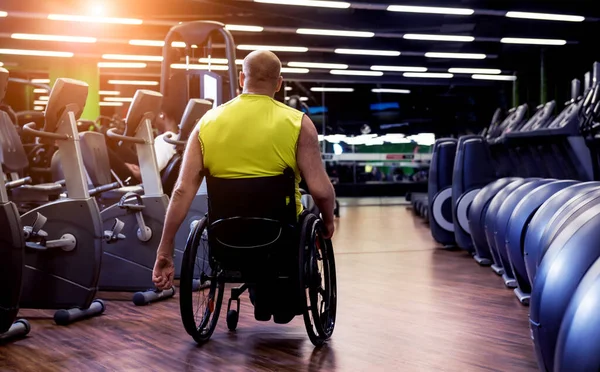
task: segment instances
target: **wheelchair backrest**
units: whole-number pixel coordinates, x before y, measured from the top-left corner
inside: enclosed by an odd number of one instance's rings
[[[267,261],[286,259],[285,254],[281,257],[279,253],[291,250],[296,251],[293,245],[297,222],[295,195],[295,179],[293,170],[289,169],[279,176],[239,179],[225,179],[207,176],[208,208],[208,217],[209,221],[208,236],[211,256],[223,269],[243,272],[268,266]]]

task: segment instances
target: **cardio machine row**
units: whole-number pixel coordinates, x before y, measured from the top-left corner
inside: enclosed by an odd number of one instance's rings
[[[540,371],[584,371],[600,369],[600,321],[593,310],[600,299],[600,165],[598,158],[598,123],[600,119],[600,64],[595,63],[592,71],[585,75],[583,93],[579,79],[572,80],[571,99],[555,117],[556,102],[543,103],[527,121],[525,105],[512,109],[504,120],[495,119],[491,126],[480,135],[437,140],[434,148],[427,199],[429,222],[433,238],[443,246],[457,246],[470,253],[478,264],[491,267],[502,279],[506,287],[511,288],[521,303],[530,306],[529,322]]]
[[[132,300],[137,306],[172,297],[176,288],[160,291],[153,290],[152,272],[169,199],[164,193],[153,147],[152,123],[161,105],[161,93],[143,90],[137,91],[128,113],[124,133],[120,134],[114,128],[107,132],[108,139],[121,142],[121,146],[134,145],[138,156],[143,187],[122,187],[121,182],[112,182],[104,134],[90,132],[78,133],[76,122],[83,110],[88,92],[87,83],[69,79],[58,79],[50,94],[43,130],[37,129],[34,123],[23,126],[23,133],[57,145],[53,160],[56,174],[60,173],[63,178],[53,183],[32,185],[27,156],[15,125],[4,111],[0,111],[0,161],[4,175],[0,187],[0,225],[8,227],[0,230],[0,278],[11,285],[0,294],[0,340],[28,334],[30,327],[26,320],[15,320],[19,309],[57,309],[54,319],[57,324],[65,325],[105,312],[105,303],[95,298],[98,290],[109,291],[136,292]],[[167,140],[177,147],[178,152],[166,170],[177,176],[185,143],[195,124],[213,106],[209,101],[195,99],[190,101],[183,116],[179,138]],[[177,235],[177,247],[184,247],[191,228],[207,213],[206,196],[199,191],[185,221]],[[8,71],[0,69],[0,101],[4,96],[8,80]],[[181,272],[183,250],[176,250],[175,260],[177,277]],[[193,290],[201,289],[200,280],[195,280]]]

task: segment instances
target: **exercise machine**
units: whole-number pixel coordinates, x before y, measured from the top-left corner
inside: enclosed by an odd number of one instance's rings
[[[18,187],[21,182],[5,185],[3,177],[0,181],[0,228],[0,282],[5,283],[3,294],[0,298],[0,342],[18,337],[22,337],[28,334],[30,330],[30,324],[24,319],[16,320],[19,309],[19,304],[24,266],[23,262],[25,245],[24,236],[19,214],[15,205],[8,200],[7,188]],[[10,152],[4,142],[5,136],[1,128],[12,124],[10,117],[4,111],[0,111],[0,163],[4,164],[4,158],[9,156]],[[0,103],[3,99],[7,90],[9,72],[5,69],[0,68]]]
[[[162,291],[153,290],[152,273],[161,236],[169,200],[163,190],[154,150],[154,139],[152,131],[152,122],[161,108],[162,94],[147,90],[137,90],[128,112],[124,133],[118,133],[118,128],[112,128],[107,131],[107,138],[127,144],[135,144],[142,181],[144,194],[130,192],[122,196],[119,202],[103,210],[101,216],[105,228],[110,228],[116,219],[125,223],[120,235],[115,237],[113,243],[105,249],[102,259],[102,268],[99,281],[100,289],[106,291],[127,291],[136,292],[132,300],[137,306],[172,297],[175,293],[175,287]]]
[[[77,135],[77,121],[83,110],[87,97],[88,85],[81,81],[58,78],[50,94],[45,116],[45,124],[42,130],[35,129],[35,123],[27,124],[23,127],[24,133],[46,140],[55,141],[63,156],[61,161],[65,177],[65,183],[69,197],[52,202],[32,210],[21,216],[26,241],[25,246],[23,285],[20,302],[20,308],[43,309],[63,309],[56,312],[54,318],[57,324],[65,325],[81,319],[98,315],[104,312],[105,307],[103,302],[95,299],[100,271],[104,242],[113,237],[113,231],[104,231],[98,206],[94,198],[90,196]]]

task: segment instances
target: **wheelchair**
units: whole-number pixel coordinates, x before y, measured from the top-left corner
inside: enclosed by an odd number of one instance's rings
[[[302,316],[310,340],[316,346],[320,346],[331,337],[335,326],[337,303],[337,289],[334,253],[331,241],[322,237],[324,226],[314,208],[306,206],[299,217],[296,212],[294,172],[290,168],[280,176],[240,179],[223,179],[212,177],[205,171],[208,194],[208,213],[190,232],[184,252],[180,282],[180,308],[183,324],[187,332],[199,345],[209,340],[216,328],[221,310],[226,283],[244,284],[232,288],[227,307],[227,326],[230,331],[236,331],[240,309],[240,297],[248,288],[254,307],[255,320],[269,321],[272,315],[275,323],[286,324],[297,316]],[[198,282],[202,283],[203,290],[197,291]],[[304,195],[303,200],[313,201]]]

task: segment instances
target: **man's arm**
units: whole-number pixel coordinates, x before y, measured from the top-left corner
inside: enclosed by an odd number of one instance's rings
[[[182,167],[169,204],[167,212],[160,245],[157,254],[172,257],[174,253],[174,241],[176,233],[183,222],[196,195],[202,181],[203,177],[201,173],[203,169],[203,156],[201,146],[198,138],[199,130],[199,124],[189,137],[183,159]]]
[[[302,120],[302,124],[298,142],[297,163],[310,191],[310,193],[321,213],[325,224],[327,228],[329,237],[333,234],[334,228],[334,217],[333,213],[335,206],[335,194],[334,189],[326,172],[322,162],[318,139],[318,135],[315,127],[312,121],[305,115]]]

